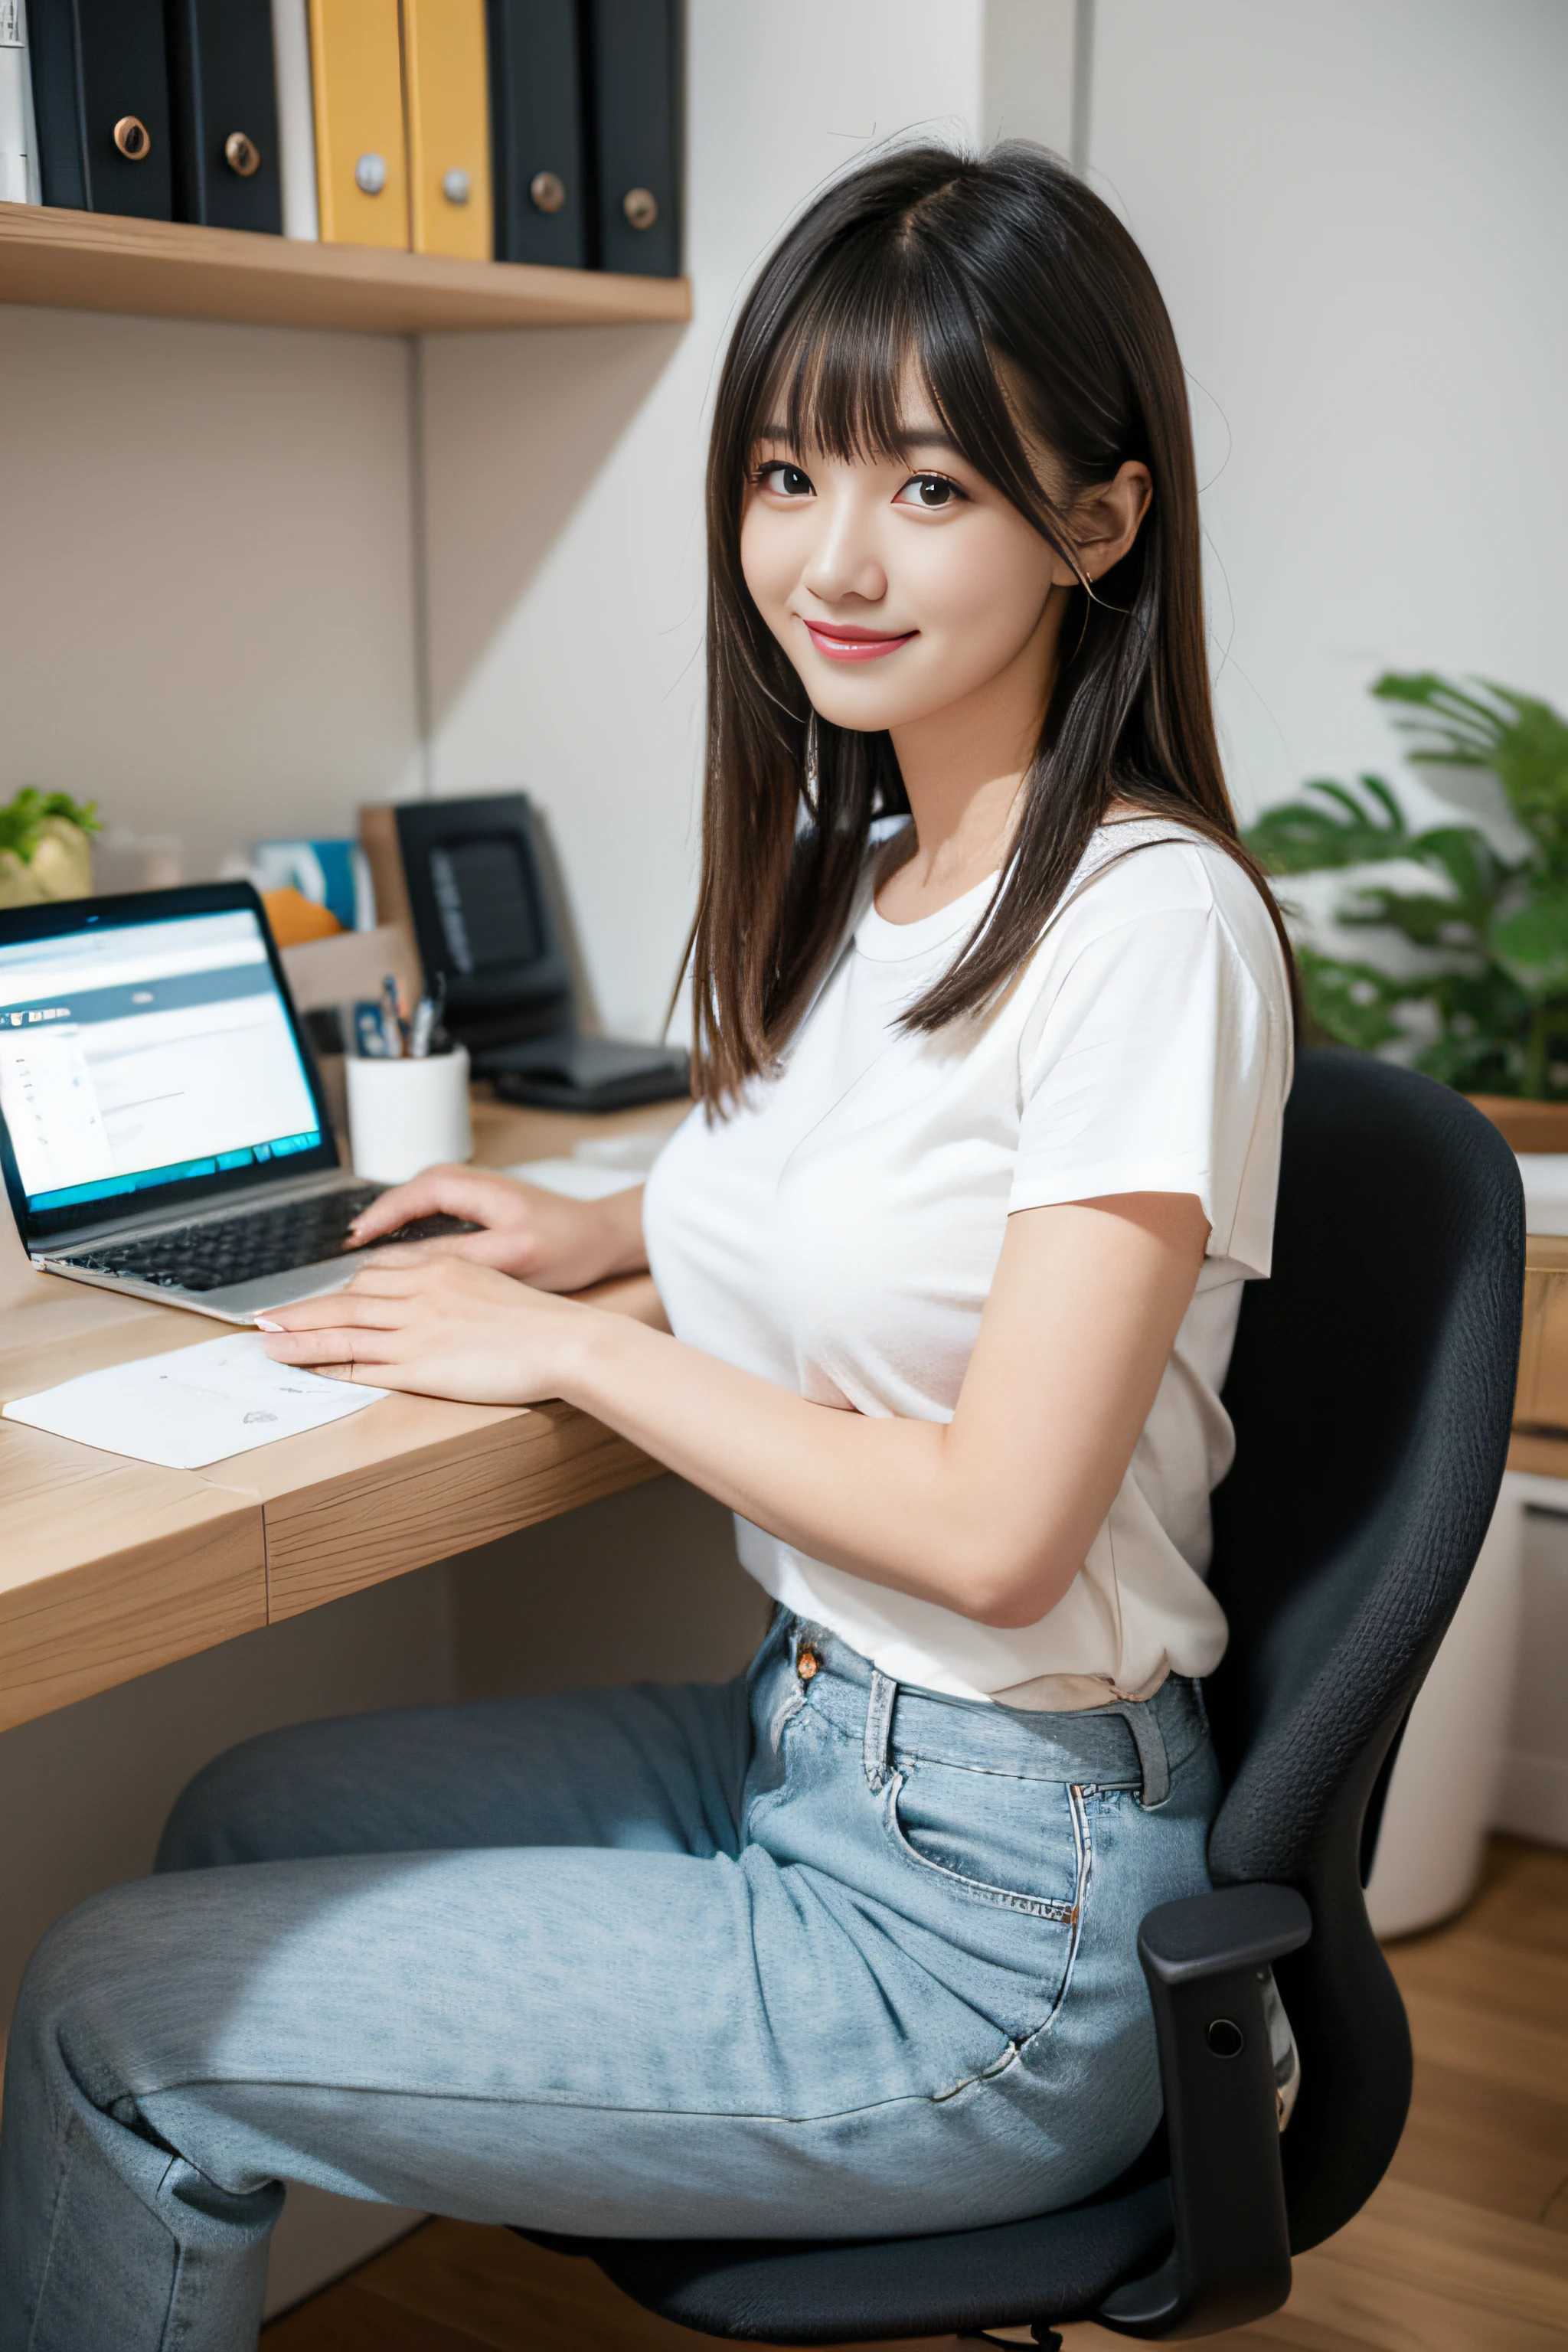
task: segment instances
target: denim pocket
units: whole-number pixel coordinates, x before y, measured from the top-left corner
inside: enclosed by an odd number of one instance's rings
[[[1089,1844],[1084,1793],[1078,1786],[972,1769],[907,1755],[890,1770],[884,1796],[884,1821],[897,1850],[907,1862],[967,1895],[1023,1913],[1069,1924],[1077,1921],[1089,1865]]]

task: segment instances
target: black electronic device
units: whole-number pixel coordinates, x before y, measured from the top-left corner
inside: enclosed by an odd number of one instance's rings
[[[474,1071],[508,1100],[556,1109],[604,1112],[684,1096],[689,1086],[689,1057],[681,1050],[579,1034],[572,973],[546,885],[533,814],[520,793],[380,806],[361,811],[361,832],[383,917],[406,915],[428,988],[443,988],[446,1027],[469,1051]]]
[[[355,1217],[384,1189],[340,1168],[325,1096],[260,900],[248,883],[232,882],[0,909],[0,1171],[19,1234],[35,1266],[74,1279],[243,1324],[269,1308],[341,1287],[353,1273],[351,1231]],[[445,1218],[402,1227],[397,1240],[470,1228]]]

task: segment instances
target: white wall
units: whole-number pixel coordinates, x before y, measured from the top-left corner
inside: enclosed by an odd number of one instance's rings
[[[1033,140],[1071,159],[1075,146],[1075,79],[1077,17],[1075,0],[984,0],[980,130],[983,142],[1018,138]]]
[[[790,214],[825,178],[874,141],[920,123],[946,137],[975,138],[982,117],[981,0],[691,0],[689,28],[688,249],[696,315],[686,331],[621,330],[432,340],[426,348],[436,785],[445,794],[521,782],[545,809],[568,877],[604,1024],[625,1034],[653,1034],[674,977],[693,896],[701,754],[703,597],[701,486],[706,423],[715,366],[738,294]]]
[[[1092,180],[1129,220],[1161,278],[1192,378],[1209,540],[1214,663],[1232,782],[1246,814],[1317,774],[1393,764],[1396,740],[1365,686],[1386,665],[1478,670],[1568,700],[1568,593],[1556,556],[1568,525],[1568,474],[1555,413],[1568,365],[1568,283],[1556,250],[1568,176],[1554,101],[1568,80],[1568,16],[1552,0],[1328,0],[1323,7],[1207,0],[692,0],[688,241],[697,313],[689,330],[438,340],[426,345],[436,789],[451,793],[521,781],[546,808],[577,909],[602,1019],[647,1034],[660,1014],[689,907],[701,736],[701,452],[713,371],[736,296],[788,214],[825,176],[876,139],[921,125],[958,139],[1018,133],[1070,145],[1075,16],[1092,16],[1092,104],[1083,131]]]
[[[1390,763],[1394,739],[1364,687],[1385,666],[1474,671],[1568,702],[1568,463],[1561,415],[1568,365],[1568,274],[1562,266],[1568,169],[1561,111],[1568,80],[1568,9],[1551,0],[1331,0],[1259,6],[1255,0],[1096,0],[1090,177],[1138,235],[1167,296],[1194,389],[1214,589],[1211,618],[1233,785],[1244,807],[1287,795],[1306,777]]]
[[[413,787],[412,600],[405,346],[390,340],[0,308],[0,798],[28,782],[99,799],[106,820],[186,839],[192,876],[211,872],[225,852],[263,834],[350,829],[358,800]]]
[[[1555,107],[1568,65],[1568,14],[1552,0],[1347,0],[1262,8],[1244,0],[691,0],[688,237],[697,310],[692,327],[429,340],[426,346],[435,781],[444,793],[524,782],[550,812],[605,1022],[647,1034],[661,1010],[689,905],[701,720],[700,452],[714,363],[737,293],[792,208],[871,141],[920,125],[959,138],[1016,132],[1069,144],[1074,14],[1094,16],[1090,169],[1141,236],[1167,293],[1194,382],[1214,562],[1215,659],[1234,782],[1245,805],[1394,754],[1365,682],[1386,662],[1479,669],[1568,699],[1568,600],[1560,568],[1568,484],[1555,411],[1568,368],[1568,283],[1557,249],[1568,172]],[[347,825],[357,800],[416,789],[406,348],[392,340],[112,319],[0,308],[0,793],[30,780],[98,795],[110,819],[186,836],[196,874],[257,833]]]

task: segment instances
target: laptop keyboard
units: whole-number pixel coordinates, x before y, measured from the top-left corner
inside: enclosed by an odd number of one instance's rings
[[[103,1241],[89,1251],[70,1253],[64,1262],[87,1270],[132,1277],[164,1287],[198,1294],[317,1264],[342,1255],[350,1225],[383,1188],[365,1184],[223,1219],[205,1221],[133,1241]],[[378,1237],[378,1245],[475,1230],[471,1224],[441,1213],[410,1222],[393,1234]]]

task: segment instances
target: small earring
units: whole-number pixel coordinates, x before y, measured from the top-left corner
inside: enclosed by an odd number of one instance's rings
[[[806,733],[804,796],[808,814],[814,821],[817,818],[819,793],[818,730],[817,715],[814,708],[809,710]]]

